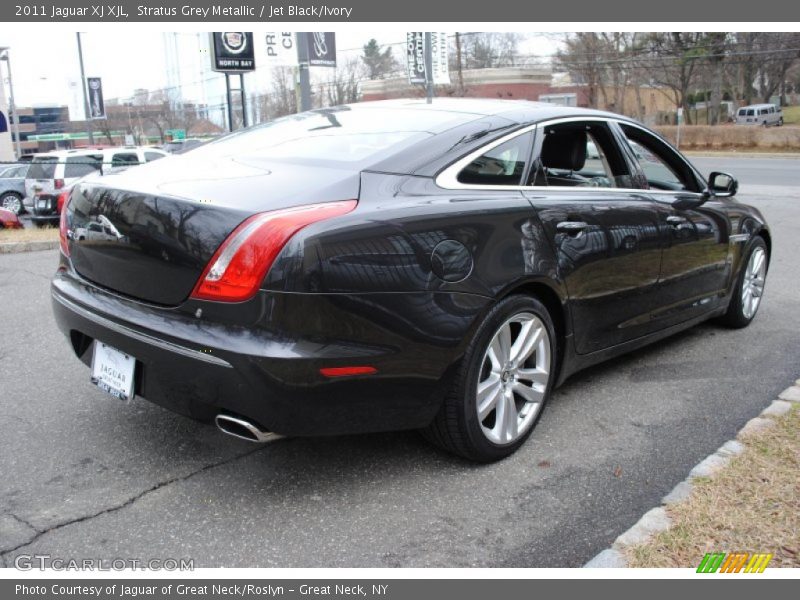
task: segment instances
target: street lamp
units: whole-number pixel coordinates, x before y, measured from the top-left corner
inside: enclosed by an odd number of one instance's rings
[[[13,123],[15,136],[15,143],[17,159],[19,159],[21,155],[19,124],[19,115],[18,115],[14,98],[13,83],[11,65],[9,53],[10,47],[0,47],[0,61],[5,61],[7,64],[10,96],[9,115],[13,114]]]

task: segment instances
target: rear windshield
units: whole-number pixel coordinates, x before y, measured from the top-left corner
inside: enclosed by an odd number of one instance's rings
[[[55,157],[42,157],[33,159],[26,178],[33,179],[54,179],[56,166],[58,159]]]
[[[334,107],[282,118],[226,137],[194,150],[193,156],[211,155],[240,156],[244,158],[277,160],[334,166],[352,167],[360,163],[380,159],[433,135],[427,128],[436,130],[463,122],[464,116],[448,112],[401,109],[367,109],[353,110],[348,107]]]
[[[76,156],[74,157],[68,157],[66,161],[64,178],[79,178],[101,169],[102,161],[102,156]]]

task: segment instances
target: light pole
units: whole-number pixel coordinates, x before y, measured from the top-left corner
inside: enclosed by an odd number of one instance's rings
[[[18,115],[14,98],[13,83],[9,51],[9,47],[0,47],[0,53],[2,53],[0,60],[7,62],[10,98],[9,115],[13,114],[13,120],[15,145],[17,160],[21,155],[20,137],[19,126],[19,115]]]

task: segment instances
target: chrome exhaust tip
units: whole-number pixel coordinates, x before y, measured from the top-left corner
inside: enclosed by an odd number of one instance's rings
[[[234,437],[256,443],[266,443],[280,438],[281,436],[272,432],[262,430],[252,423],[244,419],[230,416],[225,414],[220,414],[215,417],[215,423],[218,429],[223,432]]]

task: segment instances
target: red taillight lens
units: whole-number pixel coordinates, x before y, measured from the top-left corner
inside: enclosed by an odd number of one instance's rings
[[[69,200],[69,193],[66,192],[59,195],[58,202],[60,208],[59,235],[60,247],[61,251],[66,257],[70,256],[67,233],[68,229],[67,222],[67,207]],[[62,196],[65,197],[62,205]]]
[[[304,227],[313,223],[345,214],[353,210],[357,204],[356,200],[343,201],[301,206],[288,209],[257,214],[241,223],[217,250],[199,280],[192,293],[191,298],[229,302],[237,302],[247,300],[255,294],[277,256],[292,236]]]
[[[65,205],[69,197],[69,191],[66,191],[59,194],[57,198],[57,210],[58,214],[62,214],[64,205]]]
[[[55,189],[62,189],[64,186],[64,180],[62,179],[55,179],[54,182]]]

